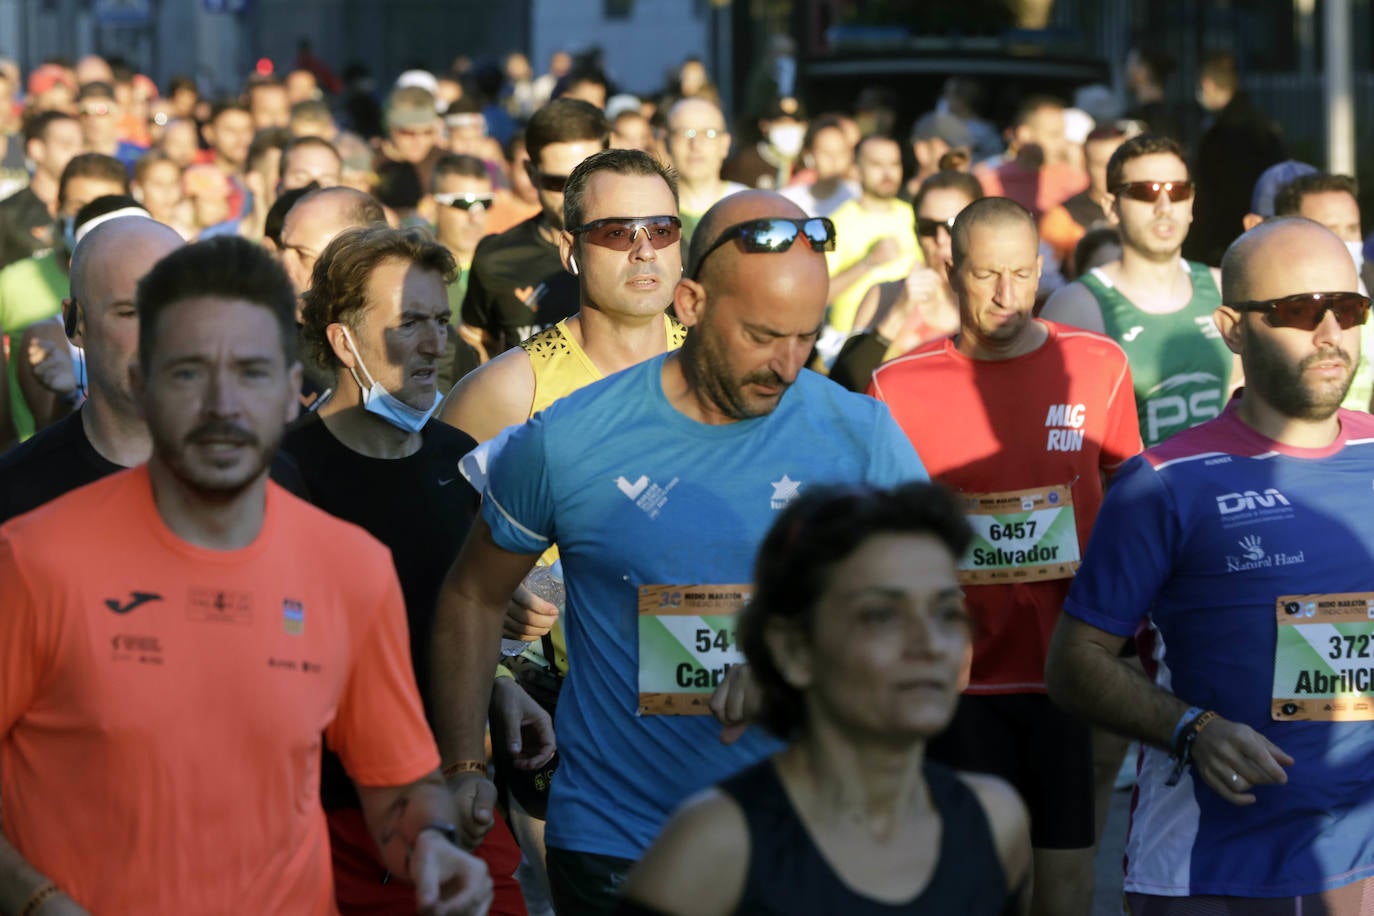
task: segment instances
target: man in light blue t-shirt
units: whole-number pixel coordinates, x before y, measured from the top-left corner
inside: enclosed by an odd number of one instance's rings
[[[435,667],[440,740],[460,798],[469,809],[481,807],[483,717],[508,597],[551,541],[559,546],[567,588],[566,619],[570,672],[559,702],[556,724],[562,760],[548,805],[548,863],[556,910],[563,912],[611,912],[620,883],[681,800],[777,749],[777,742],[735,723],[723,731],[705,712],[712,692],[740,659],[733,644],[733,614],[751,582],[753,556],[776,514],[805,487],[840,481],[885,486],[926,476],[921,463],[885,407],[803,369],[823,322],[827,285],[825,251],[834,230],[775,193],[750,191],[726,198],[707,212],[694,235],[686,275],[675,288],[675,311],[690,330],[683,348],[588,386],[550,406],[513,435],[492,466],[481,517],[446,583],[436,622]],[[625,283],[654,276],[652,242],[631,226],[630,246],[639,246],[640,265],[625,268],[624,232],[565,235],[564,250],[585,270],[597,269],[598,259],[618,259]]]

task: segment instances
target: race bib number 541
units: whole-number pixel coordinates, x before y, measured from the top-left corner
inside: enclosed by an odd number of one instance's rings
[[[730,668],[744,662],[736,640],[736,615],[752,592],[750,585],[647,585],[639,589],[639,711],[641,715],[709,715],[709,699]]]

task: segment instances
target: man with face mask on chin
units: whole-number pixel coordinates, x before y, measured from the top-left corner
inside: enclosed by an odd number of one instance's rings
[[[428,718],[434,717],[428,698],[430,635],[438,588],[477,511],[478,496],[458,472],[458,459],[477,445],[465,432],[429,419],[440,402],[437,365],[446,343],[450,315],[446,288],[457,268],[451,253],[417,229],[400,230],[376,224],[341,230],[320,253],[302,300],[302,338],[309,355],[335,378],[331,396],[286,433],[281,447],[299,463],[311,503],[363,528],[389,546],[402,586],[409,626],[411,659]],[[414,889],[402,882],[380,885],[376,877],[384,871],[366,827],[358,798],[337,757],[329,753],[324,759],[321,793],[330,832],[337,899],[346,912],[414,913]],[[531,735],[526,745],[532,766],[541,766],[553,752],[549,718],[512,682],[496,687],[492,715],[502,717],[508,733]],[[512,877],[520,856],[505,825],[498,821],[476,853],[489,864],[495,888],[494,913],[525,913],[518,886]],[[467,848],[478,847],[481,834],[463,837]]]
[[[796,98],[786,96],[774,100],[759,120],[760,139],[755,145],[741,149],[736,155],[727,160],[722,170],[722,178],[753,188],[779,190],[789,184],[795,164],[803,149],[807,126],[805,112]]]

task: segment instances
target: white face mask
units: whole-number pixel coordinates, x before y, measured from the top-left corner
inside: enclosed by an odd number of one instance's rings
[[[785,157],[789,159],[795,158],[801,151],[806,130],[800,125],[790,124],[771,126],[768,132],[768,140],[770,145]]]
[[[433,404],[426,410],[420,410],[405,403],[390,393],[374,379],[366,368],[346,326],[343,331],[347,345],[369,385],[365,386],[359,378],[358,370],[349,369],[361,391],[364,409],[390,423],[394,426],[407,432],[416,433],[421,430],[442,401],[440,394],[436,389]]]

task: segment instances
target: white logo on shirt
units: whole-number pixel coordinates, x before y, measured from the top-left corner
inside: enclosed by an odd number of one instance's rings
[[[1086,419],[1086,405],[1080,404],[1051,404],[1044,424],[1048,429],[1046,451],[1082,451],[1085,433],[1082,428]]]
[[[1143,326],[1132,326],[1129,330],[1122,334],[1122,340],[1125,342],[1131,342],[1135,340],[1144,329]]]
[[[1268,569],[1278,566],[1305,564],[1305,551],[1300,551],[1295,554],[1287,554],[1283,552],[1266,553],[1262,545],[1261,538],[1256,535],[1250,535],[1240,539],[1237,543],[1243,553],[1243,557],[1226,556],[1226,572],[1249,571],[1259,569]]]
[[[620,492],[633,502],[652,519],[657,517],[668,498],[668,494],[678,482],[679,478],[673,478],[668,485],[662,486],[651,481],[647,475],[641,475],[632,483],[623,476],[616,477],[615,483]]]
[[[801,482],[793,480],[785,473],[779,481],[771,482],[773,489],[770,505],[772,509],[777,510],[785,508],[799,493]]]
[[[649,484],[649,477],[642,475],[632,484],[623,476],[617,477],[616,484],[619,490],[629,499],[635,500],[639,497]]]
[[[1192,319],[1204,337],[1208,339],[1220,339],[1221,335],[1215,324],[1211,316],[1199,316]]]

